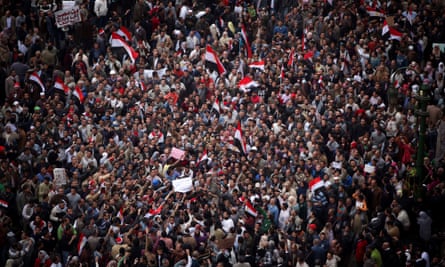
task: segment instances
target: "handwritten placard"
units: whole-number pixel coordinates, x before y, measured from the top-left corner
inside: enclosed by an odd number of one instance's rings
[[[60,10],[56,12],[55,13],[55,18],[57,27],[60,28],[75,24],[76,23],[81,22],[81,16],[80,12],[79,7],[75,6],[74,7],[67,9]]]
[[[186,151],[176,148],[172,148],[170,155],[170,157],[174,158],[175,159],[180,159],[184,156],[185,152]]]

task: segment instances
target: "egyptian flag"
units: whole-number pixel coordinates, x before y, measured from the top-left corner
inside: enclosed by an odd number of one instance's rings
[[[150,209],[148,213],[149,216],[152,217],[160,214],[163,208],[163,205],[161,205],[156,209]]]
[[[324,85],[323,76],[321,73],[318,80],[319,87],[322,89],[324,89]]]
[[[302,38],[301,36],[302,40],[301,42],[302,44],[301,43],[302,51],[306,50],[305,49],[305,34],[306,30],[304,30],[302,34]]]
[[[324,183],[324,181],[319,177],[317,177],[313,179],[309,182],[309,189],[313,192],[317,191],[316,190],[321,188],[325,186]]]
[[[245,203],[245,211],[249,214],[254,217],[257,217],[258,213],[258,212],[255,208],[250,201],[246,200]]]
[[[245,42],[245,46],[247,51],[247,58],[252,58],[252,52],[249,40],[248,39],[246,29],[245,31],[245,27],[243,24],[241,27],[241,34]]]
[[[120,220],[122,226],[124,223],[124,214],[123,207],[121,207],[117,214],[117,216]]]
[[[281,67],[280,77],[281,83],[283,81],[285,77],[284,66],[283,64]]]
[[[315,53],[311,50],[304,54],[303,58],[305,59],[303,60],[309,60],[313,58],[314,54]]]
[[[78,86],[76,86],[73,92],[73,95],[78,99],[81,104],[83,104],[83,103],[85,99],[84,95],[80,87]]]
[[[387,25],[387,20],[385,19],[383,23],[382,32],[382,36],[385,36],[390,30],[390,28],[388,24]]]
[[[0,206],[6,208],[10,207],[9,206],[8,202],[4,200],[0,200]]]
[[[234,137],[235,141],[236,142],[238,147],[240,147],[240,152],[241,150],[243,154],[247,154],[247,152],[246,145],[244,140],[242,131],[241,127],[241,123],[238,121],[237,127],[235,131]]]
[[[224,29],[225,25],[224,19],[221,17],[220,16],[218,21],[219,23],[220,29]]]
[[[215,98],[215,100],[213,104],[212,105],[212,110],[215,110],[219,115],[220,113],[220,104],[218,98]]]
[[[37,72],[34,72],[30,75],[29,80],[33,81],[38,84],[41,89],[41,92],[45,92],[46,90],[46,89],[41,79],[40,78],[40,77]]]
[[[136,60],[139,56],[139,53],[132,48],[120,35],[115,32],[113,32],[111,38],[111,46],[114,47],[123,47],[128,54],[133,64],[134,64]]]
[[[207,160],[211,160],[210,159],[208,156],[206,148],[197,162],[196,165],[197,166],[199,166],[201,162],[203,162]]]
[[[149,134],[149,138],[150,140],[156,138],[158,139],[158,144],[160,144],[164,143],[164,135],[160,130],[157,134],[155,131],[153,131]]]
[[[289,68],[293,68],[292,67],[294,63],[295,53],[294,48],[293,46],[290,52],[288,61],[287,65]]]
[[[385,14],[381,11],[374,7],[372,7],[368,6],[367,8],[366,6],[366,11],[370,17],[385,17]]]
[[[389,28],[390,35],[389,40],[394,40],[401,41],[402,39],[403,34],[394,28],[390,27]]]
[[[207,45],[206,48],[205,56],[206,64],[210,69],[218,71],[219,75],[223,75],[226,71],[224,66],[221,62],[217,55],[210,45]]]
[[[264,69],[265,65],[264,60],[260,60],[262,61],[256,61],[249,64],[249,67],[254,69],[258,69],[262,71],[264,71]]]
[[[122,26],[116,31],[114,32],[116,33],[120,36],[124,38],[125,40],[130,41],[132,40],[132,36],[130,32],[126,27]]]
[[[241,80],[239,81],[238,85],[241,90],[245,92],[251,91],[250,90],[250,88],[254,87],[258,87],[259,86],[258,82],[257,82],[253,80],[248,75]]]
[[[82,233],[80,233],[79,238],[79,240],[77,246],[77,251],[79,256],[81,255],[82,251],[85,246],[87,242],[87,237]]]
[[[139,83],[140,87],[142,91],[146,91],[147,89],[145,84],[143,80],[142,79]]]
[[[69,92],[69,88],[63,81],[60,77],[56,77],[54,85],[54,89],[55,88],[65,93],[66,94],[70,93]]]

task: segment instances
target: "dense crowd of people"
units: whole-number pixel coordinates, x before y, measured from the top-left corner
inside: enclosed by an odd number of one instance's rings
[[[254,1],[126,0],[77,0],[72,3],[79,10],[81,22],[58,28],[59,12],[68,2],[45,0],[21,1],[2,0],[0,7],[0,266],[176,266],[290,266],[294,267],[315,266],[445,266],[445,218],[441,208],[445,203],[445,121],[444,104],[445,21],[443,0],[420,1],[258,0]],[[420,99],[428,95],[424,156],[419,151]],[[416,166],[417,157],[423,157],[423,166]]]

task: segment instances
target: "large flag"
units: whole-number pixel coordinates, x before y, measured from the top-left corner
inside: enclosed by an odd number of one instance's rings
[[[73,92],[73,95],[77,98],[78,98],[79,101],[82,105],[85,99],[84,95],[81,88],[78,86],[76,86]]]
[[[211,69],[216,70],[217,70],[220,75],[223,75],[226,71],[224,66],[221,62],[217,55],[209,44],[206,47],[205,58],[206,62]]]
[[[77,250],[79,257],[81,254],[83,249],[87,242],[87,237],[82,233],[80,233],[79,238],[79,240],[77,246]]]
[[[295,53],[294,48],[293,46],[290,52],[288,61],[287,65],[289,68],[293,68],[292,67],[294,63],[294,59]]]
[[[241,125],[242,124],[238,121],[237,127],[234,135],[235,141],[239,143],[238,146],[242,149],[239,151],[241,151],[245,154],[247,154],[246,144],[244,140]]]
[[[241,34],[245,42],[245,46],[247,51],[247,56],[248,58],[252,58],[252,52],[249,40],[248,39],[247,33],[245,29],[245,27],[243,24],[241,27]]]
[[[369,16],[372,17],[385,17],[385,15],[382,11],[378,10],[376,9],[378,8],[368,6],[367,8],[366,6],[366,10]]]
[[[66,94],[70,93],[69,92],[69,88],[63,81],[60,77],[56,77],[54,85],[54,89],[55,88],[65,93]]]
[[[249,64],[250,69],[251,68],[258,69],[264,71],[264,69],[265,65],[264,60],[260,60],[262,61],[256,61]]]
[[[114,47],[123,47],[128,54],[133,64],[139,56],[139,53],[132,48],[120,35],[115,32],[113,32],[111,38],[111,46]]]
[[[257,82],[253,80],[248,76],[247,76],[240,80],[238,85],[241,90],[245,91],[249,91],[251,87],[255,87],[259,86],[258,82]]]
[[[125,39],[125,40],[130,41],[131,41],[132,37],[131,33],[130,32],[126,27],[122,26],[114,33],[116,33]]]
[[[41,80],[40,77],[37,72],[33,72],[30,76],[29,79],[32,81],[36,82],[39,86],[40,87],[42,92],[45,92],[46,90],[45,86]]]
[[[396,40],[401,41],[403,34],[394,28],[390,27],[389,28],[390,35],[389,39],[392,40]]]
[[[389,26],[386,19],[385,19],[383,23],[382,32],[382,36],[386,35],[390,30]]]

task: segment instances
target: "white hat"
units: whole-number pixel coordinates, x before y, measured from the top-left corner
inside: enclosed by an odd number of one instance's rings
[[[109,74],[111,75],[115,75],[116,73],[117,72],[113,69],[112,71],[111,69]]]
[[[14,106],[19,105],[19,102],[18,101],[14,101],[13,104]]]

